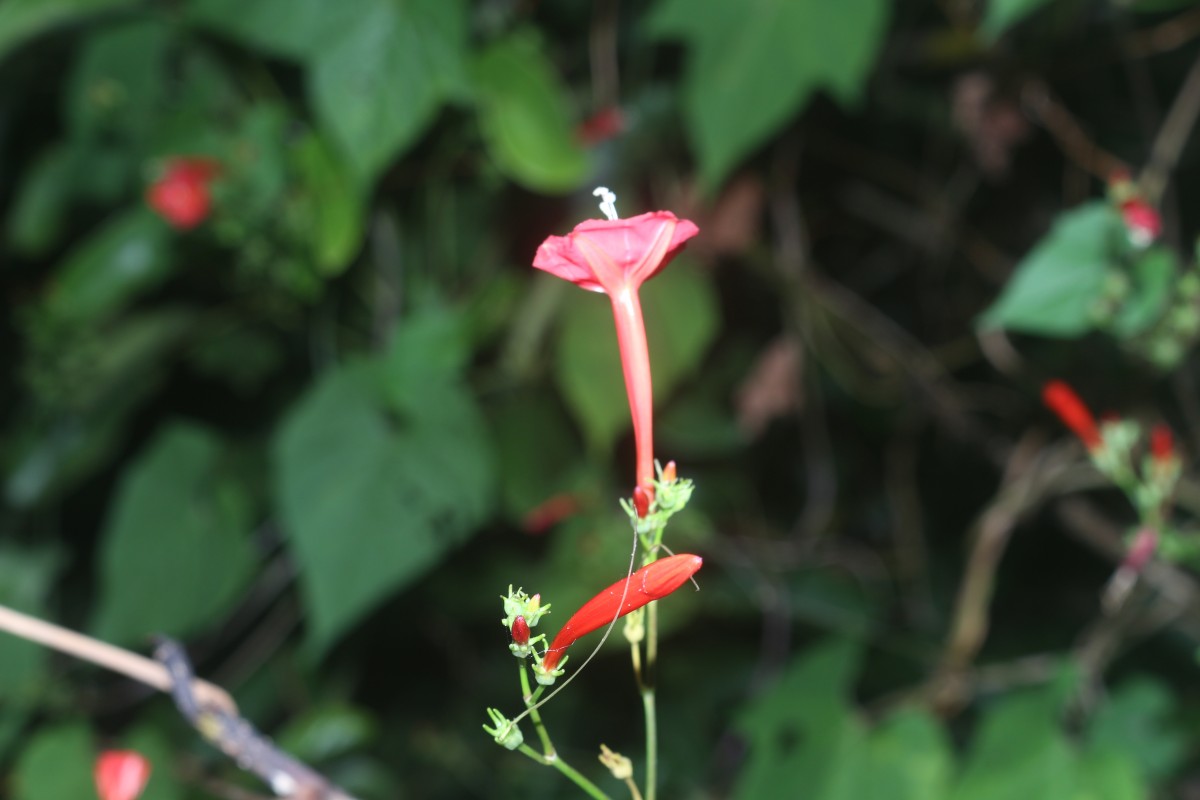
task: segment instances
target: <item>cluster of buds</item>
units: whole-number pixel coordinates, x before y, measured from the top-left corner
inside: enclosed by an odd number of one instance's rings
[[[542,617],[550,611],[550,604],[542,605],[540,594],[528,595],[520,588],[514,591],[510,584],[507,595],[501,597],[503,602],[505,615],[501,623],[510,632],[512,640],[509,646],[511,652],[518,658],[526,658],[534,653],[534,645],[545,640],[545,636],[541,635],[531,638],[531,628],[536,627]]]
[[[664,468],[655,462],[657,480],[653,481],[649,492],[640,485],[634,488],[631,500],[622,500],[622,505],[639,534],[645,534],[663,529],[671,516],[680,511],[686,506],[694,490],[694,485],[691,480],[678,478],[675,462],[670,460]]]
[[[1114,608],[1120,604],[1151,557],[1165,544],[1172,552],[1179,537],[1169,535],[1166,526],[1174,493],[1182,470],[1182,462],[1177,452],[1173,435],[1167,425],[1159,423],[1151,427],[1148,437],[1144,437],[1142,427],[1137,421],[1114,418],[1098,422],[1090,410],[1068,384],[1055,380],[1046,384],[1043,390],[1043,401],[1083,443],[1097,469],[1125,492],[1136,509],[1141,523],[1131,537],[1127,554],[1105,593],[1105,607]],[[1143,452],[1139,465],[1138,452]]]
[[[1067,383],[1054,379],[1043,387],[1043,401],[1083,443],[1097,469],[1127,493],[1144,521],[1159,524],[1174,493],[1181,471],[1181,462],[1175,450],[1174,440],[1169,427],[1161,423],[1152,426],[1139,469],[1135,467],[1144,437],[1142,427],[1137,421],[1117,418],[1107,418],[1098,423],[1092,412]]]

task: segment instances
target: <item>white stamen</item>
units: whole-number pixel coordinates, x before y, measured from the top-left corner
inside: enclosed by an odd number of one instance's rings
[[[593,196],[601,198],[600,209],[609,221],[615,221],[619,218],[615,207],[616,195],[606,187],[597,187],[593,192]]]

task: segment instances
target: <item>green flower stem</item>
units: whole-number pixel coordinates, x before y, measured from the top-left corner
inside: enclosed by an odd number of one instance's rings
[[[539,753],[523,743],[518,750],[544,766],[552,766],[574,783],[589,796],[598,800],[611,800],[602,790],[558,756],[535,704],[546,687],[540,686],[531,692],[527,669],[523,663],[519,669],[522,688],[522,698],[543,746],[543,753]]]
[[[584,792],[595,800],[611,800],[610,796],[605,793],[584,776],[556,755],[545,756],[539,753],[528,745],[522,744],[517,750],[542,766],[552,766],[574,783]]]
[[[657,730],[656,699],[654,673],[657,655],[657,601],[649,604],[647,608],[646,637],[646,666],[642,688],[642,697],[645,720],[646,748],[646,800],[656,800],[657,790]]]
[[[522,688],[522,699],[529,713],[543,747],[543,752],[546,759],[557,759],[556,752],[541,718],[540,712],[537,708],[537,702],[545,687],[540,685],[536,690],[531,691],[527,667],[522,663],[519,668],[520,677]]]

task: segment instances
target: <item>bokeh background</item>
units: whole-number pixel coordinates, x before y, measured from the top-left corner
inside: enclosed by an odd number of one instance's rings
[[[515,714],[521,702],[499,598],[512,583],[553,602],[549,633],[580,603],[624,573],[632,540],[618,501],[632,486],[633,446],[608,302],[529,267],[539,241],[598,215],[591,189],[611,186],[623,216],[664,208],[697,222],[702,232],[643,292],[655,378],[658,456],[698,483],[694,502],[667,530],[671,548],[705,556],[699,587],[665,601],[660,697],[662,797],[969,799],[1198,797],[1200,595],[1188,526],[1200,495],[1187,467],[1200,439],[1196,342],[1200,8],[1193,0],[594,0],[2,0],[0,7],[0,603],[146,653],[153,632],[185,640],[200,673],[230,689],[244,713],[282,745],[364,798],[553,798],[578,796],[557,774],[496,746],[480,729],[489,705]],[[147,800],[262,797],[269,793],[197,738],[162,695],[0,633],[0,794],[19,800],[88,798],[92,758],[101,746],[137,747],[155,762]],[[1117,604],[1101,601],[1140,517],[1038,399],[1048,378],[1068,379],[1097,411],[1174,428],[1185,471],[1162,550]],[[560,751],[617,797],[625,790],[593,761],[601,741],[642,763],[642,717],[624,645],[616,635],[584,674],[543,711]]]

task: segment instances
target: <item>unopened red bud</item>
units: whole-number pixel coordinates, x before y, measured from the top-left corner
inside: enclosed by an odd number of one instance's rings
[[[514,620],[511,629],[512,639],[515,644],[523,646],[529,644],[530,634],[530,628],[523,616],[517,616]]]
[[[1043,389],[1043,400],[1046,406],[1057,415],[1064,424],[1075,433],[1089,450],[1095,450],[1102,446],[1103,440],[1092,413],[1069,385],[1059,380],[1053,380],[1046,383]]]
[[[1171,460],[1174,454],[1173,436],[1170,428],[1162,422],[1152,427],[1150,438],[1150,446],[1151,456],[1154,461],[1160,464]]]
[[[668,462],[662,471],[662,482],[667,483],[673,483],[677,478],[677,471],[676,464],[673,460]]]
[[[648,514],[651,501],[650,495],[642,486],[636,486],[633,491],[633,504],[638,517],[645,518]]]

